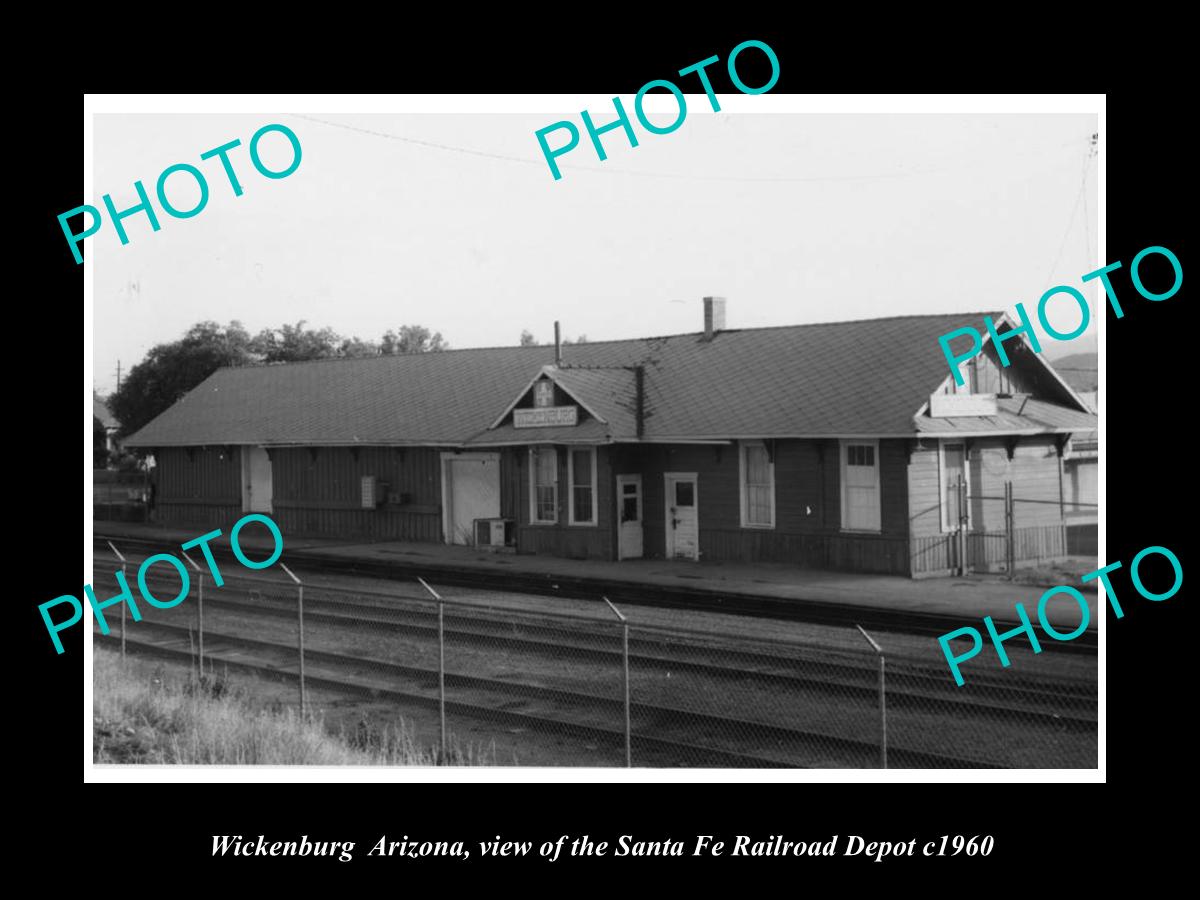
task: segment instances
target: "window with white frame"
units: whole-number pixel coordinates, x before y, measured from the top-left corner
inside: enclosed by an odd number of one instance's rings
[[[842,529],[849,531],[864,531],[877,532],[881,530],[879,459],[878,441],[842,441],[841,446],[841,469]]]
[[[597,524],[596,513],[596,449],[592,447],[570,449],[568,457],[568,475],[570,487],[569,520],[570,525],[593,525]]]
[[[965,442],[952,442],[942,440],[939,446],[939,477],[942,530],[947,532],[958,530],[961,516],[966,515],[968,528],[970,523],[970,508],[967,496],[970,492],[970,477]]]
[[[555,524],[558,520],[558,467],[557,452],[554,447],[530,447],[530,500],[531,504],[530,521],[535,524]]]
[[[739,471],[741,492],[741,523],[743,527],[756,527],[767,528],[774,527],[775,512],[774,465],[766,445],[761,441],[743,441],[739,447]]]

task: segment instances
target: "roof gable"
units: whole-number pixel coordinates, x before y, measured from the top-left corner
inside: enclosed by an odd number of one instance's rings
[[[547,365],[529,382],[489,428],[471,438],[471,444],[506,443],[525,443],[541,440],[547,441],[603,443],[637,437],[637,386],[634,366],[599,367]],[[538,381],[548,381],[554,385],[558,394],[579,407],[581,412],[575,424],[566,426],[548,426],[532,428],[515,424],[515,413],[522,408],[534,409],[533,394]]]
[[[1061,404],[1070,409],[1092,414],[1093,409],[1086,401],[1053,366],[1043,352],[1035,352],[1025,334],[1006,340],[1004,349],[1009,360],[1008,366],[1001,366],[996,345],[989,331],[983,330],[980,349],[971,360],[959,364],[965,367],[968,363],[981,362],[994,370],[1004,368],[1008,377],[1016,386],[1012,393],[1026,393],[1039,400]],[[1004,336],[1014,329],[1015,324],[1006,312],[990,313],[999,335]],[[953,393],[955,389],[954,375],[948,371],[931,393]],[[924,415],[929,407],[927,400],[918,411],[916,415]],[[955,352],[954,338],[951,342],[951,352]],[[958,337],[965,339],[966,334]]]
[[[529,382],[490,427],[494,429],[510,418],[514,410],[523,406],[530,407],[534,406],[532,397],[535,387],[539,381],[547,380],[558,387],[568,398],[581,407],[594,418],[604,424],[608,420],[587,402],[583,388],[587,385],[584,380],[576,378],[564,378],[561,369],[555,365],[545,365]]]

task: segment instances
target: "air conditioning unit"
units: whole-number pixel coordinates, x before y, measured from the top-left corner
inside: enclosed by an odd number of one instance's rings
[[[475,545],[482,547],[503,547],[508,545],[510,536],[512,532],[512,520],[500,518],[483,518],[474,520],[475,532]]]

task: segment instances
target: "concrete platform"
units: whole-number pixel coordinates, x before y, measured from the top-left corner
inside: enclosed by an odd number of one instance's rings
[[[1022,602],[1032,619],[1045,586],[1011,583],[998,576],[912,580],[904,577],[811,570],[777,563],[745,563],[648,560],[600,561],[488,552],[469,547],[422,543],[342,541],[327,539],[285,537],[284,561],[297,567],[332,568],[383,576],[410,577],[423,571],[440,578],[456,575],[484,580],[498,588],[554,593],[611,591],[628,599],[640,592],[713,601],[715,609],[754,603],[759,615],[783,614],[802,604],[816,616],[867,614],[905,615],[915,622],[928,619],[928,630],[945,630],[945,621],[956,620],[982,628],[980,618],[990,614],[997,623],[1016,623],[1015,603]],[[144,523],[95,521],[95,539],[108,538],[121,550],[121,540],[154,543],[156,552],[171,552],[203,532],[199,527],[191,530]],[[1070,632],[1079,625],[1077,605],[1061,595],[1050,606],[1048,618],[1061,631]],[[271,548],[270,538],[261,526],[250,527],[238,538],[244,548]],[[1087,640],[1094,645],[1098,621],[1096,591],[1074,583],[1088,599],[1091,614]],[[229,552],[228,531],[212,544]]]

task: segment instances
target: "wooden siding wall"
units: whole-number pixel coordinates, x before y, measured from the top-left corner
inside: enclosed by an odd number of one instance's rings
[[[439,451],[429,448],[360,448],[355,455],[350,448],[317,448],[314,455],[308,448],[271,448],[273,517],[286,535],[351,536],[379,539],[441,541],[441,491]],[[167,448],[157,452],[159,486],[157,513],[162,522],[192,525],[231,526],[242,514],[241,479],[241,449],[236,447],[231,452],[226,448],[194,448],[190,454],[183,448]],[[389,485],[388,491],[410,495],[406,504],[382,504],[373,510],[361,508],[361,477],[370,474]]]
[[[1018,563],[1049,559],[1066,555],[1061,506],[1061,467],[1053,436],[1022,438],[1015,447],[1011,462],[1002,438],[969,440],[970,504],[971,528],[968,539],[968,563],[978,570],[996,570],[1002,567],[1007,553],[1003,500],[1005,480],[1013,482],[1015,543],[1015,558]],[[912,569],[915,574],[946,572],[958,566],[958,549],[953,535],[941,532],[939,455],[937,440],[924,439],[922,449],[914,450],[908,470],[909,494],[911,501]]]
[[[517,521],[518,538],[517,542],[518,552],[553,555],[574,559],[615,559],[615,536],[613,514],[615,485],[609,447],[597,447],[596,497],[597,525],[569,525],[568,493],[569,489],[567,456],[570,446],[558,445],[558,522],[554,524],[531,524],[529,454],[527,447],[505,448],[502,455],[502,514]]]
[[[985,351],[960,366],[960,370],[972,393],[986,394],[991,393],[1012,393],[1024,390],[1017,385],[1023,383],[1021,375],[1014,366],[1001,367],[993,345],[989,343]],[[950,394],[956,393],[956,386],[952,378],[943,388],[943,393]]]
[[[1073,522],[1096,522],[1098,518],[1098,478],[1098,460],[1094,458],[1077,458],[1064,461],[1064,492],[1066,500],[1066,517]]]
[[[840,448],[838,441],[775,441],[775,528],[741,528],[738,446],[623,446],[614,449],[613,475],[639,472],[643,475],[645,556],[657,558],[665,557],[665,472],[697,472],[701,560],[787,562],[808,567],[902,574],[908,573],[907,492],[906,457],[903,441],[880,441],[881,534],[841,533]]]
[[[998,354],[993,343],[989,342],[982,352],[960,368],[973,393],[986,394],[1003,394],[1026,393],[1047,400],[1073,406],[1074,402],[1062,387],[1030,353],[1015,351],[1014,342],[1010,340],[1004,345],[1010,361],[1009,367],[1001,366]],[[957,390],[952,379],[943,388],[943,393],[952,394]]]
[[[643,474],[645,556],[661,559],[665,554],[663,477],[666,472],[697,472],[701,559],[711,560],[774,561],[813,567],[902,574],[947,571],[957,563],[954,542],[940,530],[937,442],[927,439],[908,464],[905,441],[880,441],[882,532],[877,535],[840,532],[840,458],[838,441],[777,441],[775,445],[776,525],[773,529],[741,528],[737,446],[605,446],[597,449],[597,526],[568,526],[566,447],[559,447],[560,522],[549,526],[530,524],[527,448],[505,448],[501,454],[501,513],[518,523],[518,550],[577,558],[615,559],[615,474]],[[278,448],[271,451],[274,517],[286,534],[441,542],[441,453],[434,448],[319,448]],[[1052,437],[1022,438],[1010,462],[1001,439],[976,439],[970,449],[973,524],[968,553],[976,568],[994,568],[1006,552],[1002,501],[981,498],[1002,497],[1004,480],[1014,481],[1017,562],[1061,556],[1067,551],[1059,503],[1063,487],[1061,463]],[[168,448],[158,451],[157,517],[165,523],[228,528],[241,516],[241,455],[237,448]],[[408,503],[361,509],[361,477],[371,475],[388,484],[388,491],[409,494]]]
[[[278,448],[271,450],[274,517],[286,535],[356,536],[383,540],[442,541],[440,452],[435,448],[364,448],[339,448]],[[387,492],[409,494],[406,504],[383,503],[371,510],[361,507],[361,478],[371,475],[388,484]]]
[[[155,507],[156,518],[163,523],[220,528],[226,532],[242,516],[241,475],[241,448],[216,448],[161,448],[155,452],[157,485]]]

